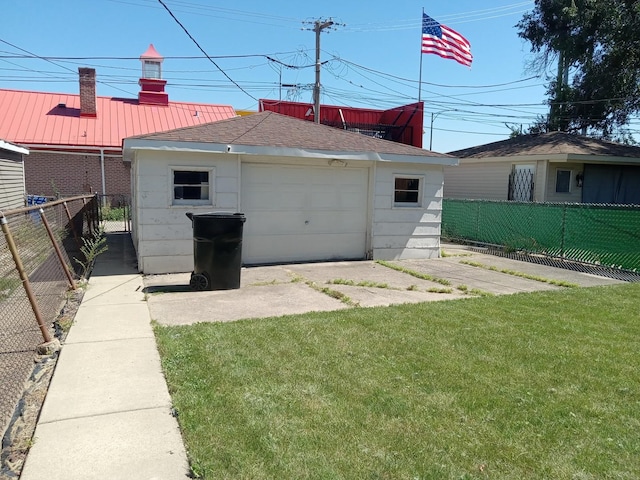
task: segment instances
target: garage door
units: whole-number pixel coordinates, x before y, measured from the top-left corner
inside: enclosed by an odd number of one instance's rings
[[[365,258],[367,214],[368,170],[339,167],[310,167],[279,165],[242,164],[242,210],[247,218],[244,228],[243,251],[243,263],[248,264],[281,263],[301,261],[352,259]]]

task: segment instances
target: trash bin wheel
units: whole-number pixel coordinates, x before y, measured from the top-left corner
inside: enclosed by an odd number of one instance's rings
[[[209,281],[206,275],[202,274],[192,274],[190,280],[190,287],[192,290],[201,291],[206,290],[209,286]]]

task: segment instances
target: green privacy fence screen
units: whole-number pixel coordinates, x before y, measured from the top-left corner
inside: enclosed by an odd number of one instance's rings
[[[521,251],[541,254],[598,265],[640,272],[640,206],[613,205],[533,203],[523,202],[443,199],[442,234],[443,238],[503,246],[506,251]]]

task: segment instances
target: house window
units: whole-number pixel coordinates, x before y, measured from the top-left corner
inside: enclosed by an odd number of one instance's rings
[[[422,192],[422,185],[423,181],[422,177],[416,176],[396,176],[394,179],[394,206],[421,206]]]
[[[556,193],[570,193],[570,187],[571,183],[572,171],[570,170],[564,170],[558,169],[556,173]]]
[[[174,168],[171,173],[172,177],[172,205],[212,205],[213,193],[212,189],[213,169],[201,169],[183,170]]]

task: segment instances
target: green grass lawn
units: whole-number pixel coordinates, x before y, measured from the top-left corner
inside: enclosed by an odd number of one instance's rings
[[[178,327],[155,327],[163,365],[194,473],[206,479],[242,478],[253,479],[640,479],[640,283],[610,287],[584,288],[496,297],[474,298],[382,308],[362,308],[268,319]]]

